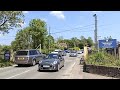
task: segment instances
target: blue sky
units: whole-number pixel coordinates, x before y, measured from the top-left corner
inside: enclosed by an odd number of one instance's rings
[[[103,38],[108,36],[112,36],[112,38],[117,39],[119,42],[120,40],[120,12],[118,11],[24,11],[25,18],[25,22],[22,28],[27,27],[29,25],[29,21],[31,21],[33,19],[41,19],[47,22],[47,26],[50,26],[50,32],[52,33],[64,31],[65,31],[67,32],[65,32],[53,34],[52,35],[55,39],[61,36],[63,36],[64,39],[69,39],[73,37],[81,38],[80,37],[82,34],[85,38],[92,37],[93,41],[94,39],[94,22],[95,24],[93,14],[97,14],[98,24],[98,36],[102,36],[98,38],[100,39],[104,39]],[[9,34],[5,34],[4,36],[0,34],[0,44],[10,45],[11,43],[14,39],[17,32],[20,28],[15,28],[15,29],[8,31],[10,32]],[[70,31],[66,31],[67,30],[71,30]]]

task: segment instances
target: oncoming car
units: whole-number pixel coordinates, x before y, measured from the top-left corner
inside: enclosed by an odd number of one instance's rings
[[[77,51],[71,51],[69,55],[69,57],[77,57]]]
[[[52,70],[59,71],[59,68],[60,70],[63,66],[64,68],[64,58],[60,55],[62,54],[57,54],[51,53],[47,55],[46,58],[45,58],[39,62],[38,67],[38,71],[45,70]]]

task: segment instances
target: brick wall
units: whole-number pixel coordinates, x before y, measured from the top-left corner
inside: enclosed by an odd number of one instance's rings
[[[86,72],[90,73],[95,74],[106,76],[111,77],[120,78],[120,67],[112,67],[100,66],[92,65],[88,65],[84,64],[83,67],[83,71]]]

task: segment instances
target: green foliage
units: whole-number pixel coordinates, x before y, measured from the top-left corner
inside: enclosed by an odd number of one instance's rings
[[[5,67],[12,66],[14,63],[11,61],[5,61],[4,59],[0,58],[0,67]]]
[[[7,45],[0,45],[0,54],[5,54],[3,53],[7,50],[11,50],[11,46]]]
[[[58,38],[57,42],[62,43],[60,42],[65,43],[66,43],[69,49],[70,48],[78,47],[82,49],[84,48],[84,45],[89,45],[90,47],[93,46],[93,41],[91,37],[87,37],[89,38],[87,39],[83,36],[81,36],[79,40],[77,37],[74,37],[70,39],[64,39],[61,37]]]
[[[12,48],[14,51],[22,49],[36,49],[41,43],[41,47],[42,49],[47,47],[48,49],[47,45],[48,47],[48,38],[52,38],[53,40],[52,36],[47,38],[47,32],[46,23],[43,21],[39,19],[34,19],[30,21],[29,26],[30,27],[27,27],[19,31],[16,36],[15,41],[14,40],[11,44]],[[51,41],[54,42],[54,41],[55,40]]]
[[[107,53],[103,52],[98,52],[100,53],[96,53],[89,55],[87,60],[86,61],[87,64],[98,65],[111,66],[120,66],[120,60],[117,59],[113,56]]]
[[[23,18],[24,16],[22,11],[0,11],[0,31],[3,33],[8,33],[9,30],[14,28],[15,27],[21,27],[21,25],[23,22]]]

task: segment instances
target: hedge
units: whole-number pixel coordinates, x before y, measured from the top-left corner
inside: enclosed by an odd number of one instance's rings
[[[111,66],[115,66],[119,67],[120,65],[120,60],[115,58],[115,57],[105,52],[99,52],[89,55],[86,61],[86,64],[94,65],[98,65]]]

